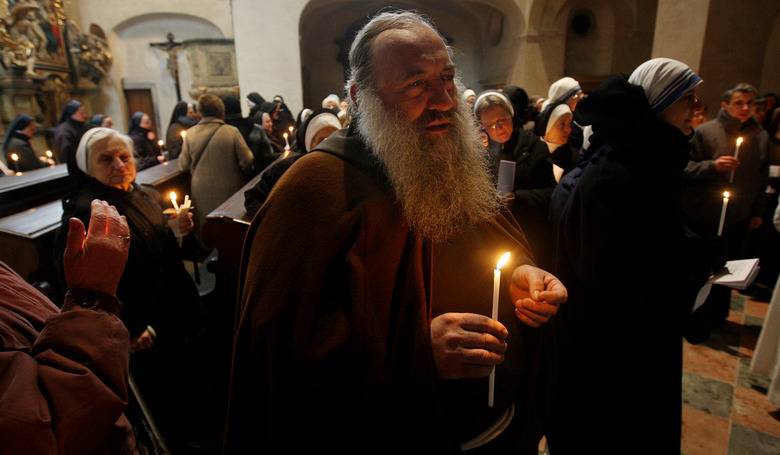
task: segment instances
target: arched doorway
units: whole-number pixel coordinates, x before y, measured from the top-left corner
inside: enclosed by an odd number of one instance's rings
[[[114,64],[111,71],[113,90],[105,91],[103,95],[107,98],[103,104],[110,111],[106,113],[113,117],[119,129],[124,129],[127,122],[126,103],[123,94],[126,89],[142,92],[147,90],[151,97],[154,112],[148,112],[153,118],[158,131],[162,132],[167,128],[168,118],[177,101],[174,86],[174,81],[167,68],[167,55],[163,52],[152,48],[148,45],[153,42],[164,42],[169,32],[174,34],[176,41],[199,38],[223,38],[223,33],[215,24],[205,19],[187,14],[171,13],[154,13],[137,16],[123,21],[115,26],[108,39],[114,54]],[[179,68],[179,78],[183,99],[188,99],[187,91],[192,81],[189,61],[184,53],[179,53],[177,60]]]

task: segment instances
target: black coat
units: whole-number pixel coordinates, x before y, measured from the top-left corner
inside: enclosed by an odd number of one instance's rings
[[[129,330],[132,339],[136,338],[149,324],[155,328],[160,339],[182,339],[198,326],[196,320],[200,313],[198,291],[183,265],[177,242],[162,213],[161,197],[154,189],[134,184],[132,191],[127,192],[106,186],[93,179],[89,178],[76,194],[63,200],[62,228],[58,231],[55,242],[55,264],[61,264],[65,245],[68,218],[77,217],[88,227],[92,199],[101,199],[116,207],[119,213],[126,216],[130,230],[131,240],[128,261],[118,287],[117,295],[122,303],[121,318]],[[192,241],[190,234],[184,241]]]
[[[254,156],[254,170],[253,175],[263,171],[269,165],[278,157],[273,148],[268,137],[260,125],[255,124],[251,117],[243,118],[226,119],[226,123],[237,128]]]
[[[82,136],[87,129],[84,122],[79,122],[69,118],[62,122],[56,127],[54,135],[54,149],[57,159],[60,163],[67,163],[67,169],[70,175],[80,177],[85,174],[78,168],[75,157],[78,146]]]
[[[30,138],[22,133],[17,132],[13,132],[5,152],[6,160],[9,169],[16,171],[18,166],[18,171],[24,172],[44,167],[45,165],[38,159],[33,150],[30,143]],[[11,157],[12,153],[16,153],[19,159],[15,166]]]
[[[148,130],[139,127],[130,131],[128,135],[133,141],[135,150],[137,171],[139,171],[159,164],[157,157],[160,154],[158,145],[148,138]]]
[[[498,155],[498,160],[515,161],[514,197],[510,209],[526,235],[537,262],[541,266],[545,267],[549,266],[552,239],[549,234],[548,210],[552,193],[556,185],[556,181],[553,172],[551,156],[547,144],[531,132],[521,131],[513,149],[504,148]]]
[[[642,453],[664,454],[679,453],[681,417],[682,347],[683,328],[690,312],[696,291],[709,272],[690,262],[680,208],[682,173],[688,157],[688,139],[677,129],[658,120],[649,107],[641,87],[629,84],[623,77],[615,76],[580,104],[575,116],[594,127],[591,158],[564,177],[552,196],[552,225],[557,228],[554,271],[569,290],[569,300],[554,318],[556,370],[554,386],[553,423],[549,437],[551,452],[558,454],[598,452],[603,449],[608,428],[608,445],[618,448],[642,447]],[[594,408],[607,418],[593,419]]]

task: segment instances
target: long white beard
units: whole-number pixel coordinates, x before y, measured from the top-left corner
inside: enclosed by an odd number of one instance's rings
[[[386,108],[376,94],[371,90],[362,89],[358,92],[357,103],[358,108],[357,129],[374,153],[383,164],[403,210],[404,215],[413,232],[425,238],[438,242],[444,241],[472,226],[495,217],[499,208],[499,199],[491,178],[486,154],[482,150],[473,117],[461,102],[456,110],[448,113],[428,112],[414,123],[407,120],[401,113]],[[450,132],[442,137],[430,138],[424,134],[424,126],[436,115],[447,117],[451,123]]]

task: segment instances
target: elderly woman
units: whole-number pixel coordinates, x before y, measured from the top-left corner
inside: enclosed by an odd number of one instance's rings
[[[636,447],[641,440],[641,453],[680,453],[682,409],[682,338],[697,291],[715,264],[691,262],[702,258],[691,251],[692,244],[686,239],[680,205],[683,171],[689,159],[690,121],[697,98],[695,90],[701,79],[686,65],[676,60],[657,58],[641,64],[629,77],[612,76],[578,105],[576,118],[593,127],[592,157],[564,176],[554,193],[551,210],[552,225],[558,228],[554,271],[569,290],[569,301],[561,307],[553,323],[555,335],[556,380],[553,387],[552,427],[547,434],[552,454],[594,453],[604,447],[604,423],[592,418],[592,408],[616,418],[610,421],[609,436],[612,447]]]
[[[190,343],[200,329],[200,303],[197,289],[183,265],[179,245],[163,214],[162,199],[154,189],[135,183],[136,169],[132,139],[114,130],[100,127],[86,131],[76,152],[76,162],[80,170],[88,176],[77,193],[63,200],[62,226],[67,226],[69,218],[76,217],[87,226],[90,218],[91,201],[95,199],[105,200],[126,217],[130,233],[130,250],[125,270],[118,285],[117,296],[122,303],[120,316],[129,331],[132,350],[136,352],[131,363],[131,370],[163,431],[173,428],[174,416],[168,414],[169,410],[185,414],[186,410],[174,408],[181,405],[175,392],[182,387],[176,384],[191,365],[187,358],[192,349]],[[57,234],[55,242],[55,264],[62,265],[67,229],[61,229]],[[192,231],[193,225],[190,215],[172,219],[181,234]],[[194,242],[191,236],[186,236],[184,246]]]

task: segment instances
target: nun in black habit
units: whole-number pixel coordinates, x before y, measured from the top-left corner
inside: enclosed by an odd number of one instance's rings
[[[33,118],[26,114],[18,114],[8,126],[5,138],[3,144],[3,149],[8,167],[14,171],[25,172],[46,166],[39,159],[33,150],[30,141],[37,128],[37,124]],[[11,158],[14,153],[19,158],[15,161]]]
[[[75,99],[69,101],[64,108],[54,133],[54,151],[59,162],[67,164],[67,169],[69,173],[76,181],[80,181],[84,174],[78,168],[75,161],[75,153],[82,135],[89,128],[85,123],[87,119],[86,114],[86,110],[82,103]]]
[[[150,129],[152,126],[151,120],[147,114],[142,112],[135,112],[130,119],[130,125],[128,133],[134,144],[136,156],[138,157],[137,170],[142,170],[159,164],[161,155],[159,147],[154,140],[154,132]]]

